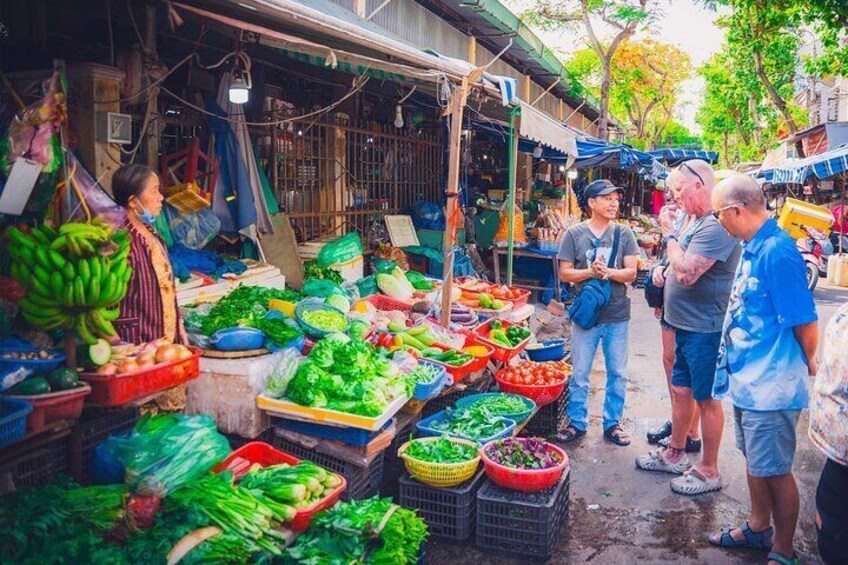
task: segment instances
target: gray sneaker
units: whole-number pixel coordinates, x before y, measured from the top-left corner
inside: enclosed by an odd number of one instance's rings
[[[682,474],[692,466],[687,455],[684,454],[679,461],[675,463],[668,462],[663,458],[664,451],[654,450],[645,455],[640,456],[636,458],[636,467],[643,470],[657,472],[662,472],[674,474]]]

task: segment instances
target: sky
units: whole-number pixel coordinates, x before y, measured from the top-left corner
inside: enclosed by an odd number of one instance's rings
[[[676,45],[683,51],[689,54],[694,68],[701,65],[714,53],[720,49],[723,39],[723,31],[714,24],[718,14],[696,6],[692,0],[666,0],[661,3],[663,15],[650,31],[651,36]],[[703,98],[704,80],[698,76],[694,76],[682,84],[682,92],[675,117],[693,133],[700,134],[702,129],[695,123],[695,116]],[[587,45],[581,41],[574,42],[574,36],[567,36],[560,32],[544,32],[535,30],[548,46],[560,50],[564,56]],[[533,5],[532,0],[506,0],[505,4],[514,12],[519,13]]]

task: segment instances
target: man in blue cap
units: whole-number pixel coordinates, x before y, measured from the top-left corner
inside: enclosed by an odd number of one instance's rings
[[[587,405],[590,373],[597,348],[601,343],[606,367],[607,379],[603,415],[604,438],[618,446],[630,445],[630,438],[620,427],[625,401],[630,315],[630,299],[627,293],[627,285],[636,279],[638,246],[635,236],[630,228],[613,222],[618,215],[623,189],[602,178],[589,184],[585,192],[588,207],[591,212],[590,219],[568,230],[563,240],[559,254],[561,279],[576,286],[579,293],[589,280],[610,281],[610,300],[601,310],[594,327],[585,330],[574,323],[571,330],[573,373],[569,382],[568,427],[557,435],[556,442],[567,443],[585,435],[588,424],[588,409]]]

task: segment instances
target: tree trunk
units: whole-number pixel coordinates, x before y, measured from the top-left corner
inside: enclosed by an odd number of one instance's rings
[[[600,92],[600,103],[598,125],[598,136],[601,140],[608,141],[609,137],[608,126],[609,100],[610,88],[610,76],[611,72],[609,63],[603,60],[602,65],[602,71],[603,73]]]
[[[729,159],[728,139],[729,135],[726,130],[723,135],[723,161],[730,169],[731,163]]]
[[[785,121],[790,134],[793,135],[797,132],[797,126],[786,103],[780,95],[766,74],[760,52],[754,51],[753,56],[757,74],[766,89],[768,95]]]

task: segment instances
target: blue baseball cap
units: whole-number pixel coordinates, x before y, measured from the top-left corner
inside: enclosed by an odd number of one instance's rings
[[[610,194],[617,191],[623,193],[624,189],[615,185],[610,181],[605,179],[601,179],[591,182],[587,187],[585,193],[586,199],[594,198]]]

